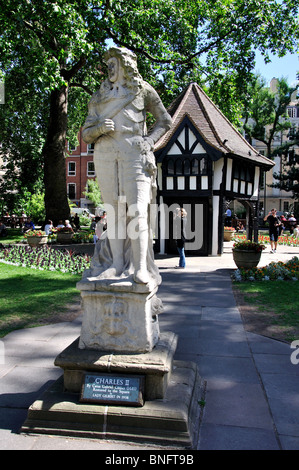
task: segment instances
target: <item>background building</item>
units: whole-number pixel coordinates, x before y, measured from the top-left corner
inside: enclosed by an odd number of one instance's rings
[[[285,172],[285,161],[291,157],[287,157],[283,156],[275,156],[273,160],[275,165],[268,172],[263,174],[261,180],[259,211],[261,219],[273,208],[275,208],[279,211],[287,213],[294,211],[298,203],[294,202],[291,192],[287,192],[278,188],[271,187],[272,184],[278,183],[278,180],[274,178],[273,174],[281,174]],[[299,101],[296,97],[298,92],[295,91],[287,108],[287,115],[293,127],[287,131],[277,133],[274,137],[273,148],[278,147],[285,142],[289,140],[294,140],[294,136],[299,128]],[[252,141],[252,146],[261,154],[265,155],[266,151],[266,147],[264,143],[254,139]],[[277,92],[277,79],[273,78],[270,83],[270,89],[273,93]],[[299,147],[297,146],[292,147],[292,148],[296,154],[299,154]],[[237,205],[233,210],[237,211],[240,209]]]
[[[95,179],[95,172],[93,158],[93,154],[94,144],[87,144],[83,141],[81,131],[78,136],[79,143],[76,147],[72,147],[69,143],[67,149],[66,166],[66,170],[67,192],[69,199],[79,207],[93,209],[92,202],[85,197],[84,192],[85,192],[88,179]]]

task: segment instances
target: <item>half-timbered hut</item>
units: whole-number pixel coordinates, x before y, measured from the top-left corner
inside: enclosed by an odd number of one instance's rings
[[[224,220],[226,209],[232,200],[239,200],[246,209],[246,223],[247,237],[257,239],[258,219],[259,184],[262,172],[270,170],[275,163],[256,151],[234,127],[196,83],[192,83],[181,93],[168,110],[173,120],[172,128],[156,143],[155,152],[158,170],[158,189],[157,193],[158,217],[158,234],[155,248],[161,253],[176,253],[176,246],[173,231],[173,212],[176,206],[186,208],[188,215],[188,241],[185,251],[190,255],[204,256],[221,254],[223,250],[223,238]]]

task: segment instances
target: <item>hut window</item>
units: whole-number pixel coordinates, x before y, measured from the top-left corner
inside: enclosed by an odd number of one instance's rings
[[[193,159],[191,163],[191,174],[194,175],[198,175],[199,173],[199,164],[198,159]]]
[[[190,160],[186,159],[184,162],[184,175],[190,175]]]
[[[177,159],[175,165],[175,171],[176,175],[182,175],[183,173],[183,168],[182,161],[179,159]]]
[[[240,170],[240,178],[241,180],[245,180],[245,171],[244,167],[241,167]]]
[[[207,175],[208,171],[207,171],[208,169],[207,160],[206,158],[202,158],[200,161],[200,174],[203,175]]]
[[[172,160],[168,160],[167,167],[167,174],[169,175],[173,175],[174,173],[174,161]]]
[[[234,167],[233,174],[234,179],[239,179],[239,168],[235,163]]]

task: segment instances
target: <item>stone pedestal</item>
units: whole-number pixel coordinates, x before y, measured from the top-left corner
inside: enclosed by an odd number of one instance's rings
[[[79,338],[56,357],[55,364],[63,369],[63,375],[38,399],[29,408],[27,418],[22,427],[20,432],[116,440],[146,443],[188,449],[196,449],[198,440],[202,409],[200,404],[205,398],[205,381],[200,377],[196,363],[173,360],[178,336],[171,332],[161,333],[159,340],[151,352],[137,354],[109,353],[105,351],[79,349]],[[125,406],[125,404],[112,405],[107,403],[80,403],[80,396],[82,381],[85,372],[102,374],[103,373],[120,374],[124,376],[141,375],[145,376],[144,405],[140,407]]]
[[[159,333],[158,315],[162,310],[162,302],[156,297],[157,285],[137,284],[128,280],[99,280],[95,278],[88,278],[79,282],[77,286],[81,292],[84,315],[80,337],[57,356],[54,364],[63,370],[63,376],[29,408],[27,418],[21,430],[28,433],[41,433],[142,442],[188,448],[196,448],[198,437],[201,410],[200,403],[204,398],[205,384],[199,375],[197,365],[191,362],[173,361],[177,343],[177,335],[171,332]],[[123,401],[117,404],[102,400],[98,403],[85,403],[80,400],[85,374],[108,375],[125,378],[139,376],[144,377],[144,395],[141,402],[143,406],[127,406]]]
[[[91,438],[146,443],[182,449],[196,449],[197,445],[202,411],[199,403],[205,399],[205,383],[199,375],[197,366],[191,362],[173,361],[173,372],[163,399],[147,400],[143,407],[116,406],[86,403],[79,403],[78,394],[64,391],[63,378],[58,379],[43,395],[29,407],[27,419],[20,430],[25,433],[32,433]]]
[[[94,350],[128,353],[144,353],[152,350],[159,340],[158,314],[163,310],[162,303],[156,295],[158,286],[154,284],[138,284],[132,281],[119,279],[100,280],[95,278],[91,278],[78,282],[77,287],[81,292],[82,305],[84,313],[79,344],[79,349],[96,349]]]
[[[149,400],[160,399],[164,397],[172,372],[173,357],[177,346],[177,335],[171,332],[163,333],[155,348],[151,352],[140,354],[131,354],[115,353],[107,354],[105,351],[83,350],[78,349],[78,339],[56,357],[55,365],[61,367],[64,372],[64,389],[69,392],[80,393],[81,389],[83,375],[85,372],[104,373],[114,373],[126,375],[136,374],[145,376],[145,400]]]

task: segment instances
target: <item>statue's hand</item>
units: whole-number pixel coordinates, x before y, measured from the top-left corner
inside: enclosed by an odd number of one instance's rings
[[[145,146],[147,147],[146,150],[149,151],[153,151],[154,146],[154,142],[152,138],[148,137],[145,137],[144,140]]]
[[[100,134],[104,134],[112,132],[115,130],[115,126],[114,121],[110,119],[106,119],[102,124],[99,124],[98,129]]]

